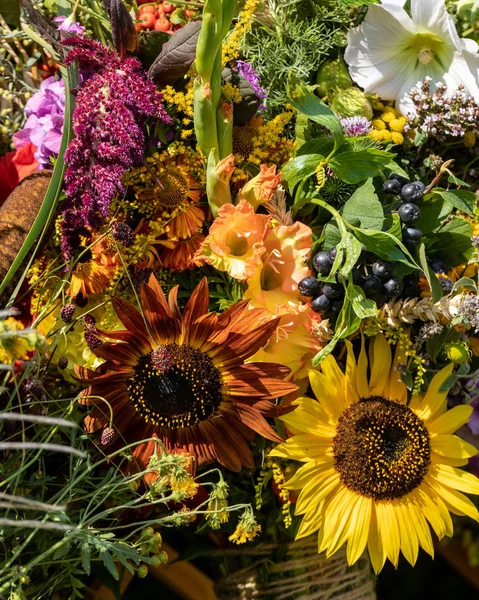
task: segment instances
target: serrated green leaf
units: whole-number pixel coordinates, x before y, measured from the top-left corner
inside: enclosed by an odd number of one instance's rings
[[[342,215],[345,220],[349,222],[354,218],[358,219],[362,228],[376,230],[381,230],[384,222],[384,214],[382,206],[375,191],[371,177],[364,184],[355,191],[345,204],[342,210]]]
[[[341,153],[334,156],[328,163],[338,177],[347,183],[354,184],[359,183],[369,178],[379,175],[395,155],[391,153],[373,148]]]
[[[91,555],[90,548],[89,544],[85,542],[86,543],[82,544],[81,551],[81,557],[82,565],[83,569],[87,575],[90,575],[91,569],[91,563],[90,559]]]
[[[295,188],[297,184],[314,174],[317,167],[324,160],[324,156],[317,154],[313,154],[309,155],[303,155],[295,158],[287,163],[282,170],[282,178],[287,184],[291,192]]]
[[[419,256],[421,267],[426,277],[428,282],[431,289],[432,297],[434,302],[437,302],[442,296],[442,288],[438,280],[436,275],[427,262],[425,246],[422,242],[419,248]]]
[[[478,199],[474,193],[466,190],[449,190],[447,191],[436,191],[434,192],[446,201],[450,206],[460,210],[470,215],[474,215],[474,208]]]
[[[367,230],[355,229],[354,232],[355,237],[370,251],[376,253],[379,257],[392,262],[400,262],[410,266],[415,267],[415,264],[409,260],[404,253],[398,246],[398,241],[395,237],[390,235],[386,232]]]
[[[100,550],[99,556],[102,562],[113,578],[117,581],[119,580],[119,573],[111,555],[109,551],[104,548]]]
[[[338,118],[332,110],[313,93],[308,88],[308,87],[291,73],[288,82],[288,95],[292,106],[301,113],[305,115],[311,120],[327,128],[333,135],[335,148],[339,147],[344,138],[343,130],[340,122]]]

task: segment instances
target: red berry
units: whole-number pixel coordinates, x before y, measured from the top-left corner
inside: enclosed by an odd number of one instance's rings
[[[155,30],[158,31],[168,32],[171,28],[171,24],[168,19],[164,18],[166,17],[160,16],[156,21],[154,27]]]

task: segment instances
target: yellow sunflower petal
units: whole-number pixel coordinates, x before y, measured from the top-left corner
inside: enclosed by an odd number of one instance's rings
[[[367,377],[368,367],[368,361],[366,352],[365,347],[365,341],[362,335],[361,348],[356,371],[356,384],[358,395],[362,398],[366,398],[370,395],[369,390],[369,386]]]
[[[371,518],[370,529],[368,539],[368,550],[372,566],[376,575],[380,572],[384,565],[386,559],[386,555],[384,551],[378,527],[378,519],[375,510],[373,510]],[[377,508],[378,505],[374,506]]]
[[[295,537],[296,540],[306,537],[314,533],[321,527],[322,523],[322,515],[323,503],[319,503],[316,507],[316,510],[304,516],[301,522],[297,533]]]
[[[442,392],[438,391],[451,374],[454,366],[451,362],[434,376],[430,383],[427,391],[422,400],[418,397],[413,397],[409,407],[421,418],[426,421],[434,420],[442,414],[446,408],[446,403],[447,391]]]
[[[429,470],[428,475],[433,478],[439,483],[453,489],[472,494],[479,494],[479,480],[476,476],[451,466],[445,465],[433,465]]]
[[[294,433],[301,432],[332,439],[336,434],[336,430],[335,427],[324,419],[324,415],[313,411],[305,410],[302,406],[297,409],[281,417],[281,420],[285,422],[290,430]],[[304,405],[311,409],[313,402],[317,404],[317,401],[304,398],[303,400],[310,400],[310,403]]]
[[[369,385],[369,391],[370,395],[375,395],[382,396],[388,380],[391,367],[391,348],[383,334],[378,334],[370,346],[370,359],[371,375]]]
[[[391,368],[388,381],[383,394],[388,398],[397,400],[403,403],[407,400],[407,388],[401,379],[399,371],[397,368],[399,364],[406,364],[407,358],[404,350],[397,345],[394,358]]]
[[[302,489],[319,471],[318,463],[315,461],[311,461],[299,467],[292,477],[288,479],[284,486],[285,488],[293,490]]]
[[[381,502],[376,503],[376,511],[378,526],[385,554],[390,561],[397,567],[399,558],[401,543],[399,527],[395,512],[395,508],[391,503]]]
[[[438,505],[438,501],[440,501],[435,492],[428,486],[427,487],[423,484],[411,493],[414,500],[433,529],[439,539],[442,539],[447,532],[446,524],[444,522],[441,515],[441,511]],[[447,509],[444,507],[448,515]]]
[[[326,412],[334,418],[338,419],[343,411],[347,408],[344,394],[335,387],[331,387],[331,382],[325,374],[315,370],[309,370],[308,373],[310,383],[314,394],[319,401]]]
[[[407,505],[412,523],[417,534],[420,546],[431,556],[434,557],[434,547],[429,527],[423,514],[419,506],[414,502],[414,497],[407,496],[411,500]]]
[[[332,554],[345,542],[348,532],[350,513],[358,497],[357,495],[343,486],[334,496],[329,498],[325,504],[324,521],[324,536],[322,544],[319,550],[321,552],[327,550],[328,557]]]
[[[270,452],[270,456],[279,456],[305,462],[312,460],[327,460],[326,452],[329,450],[331,453],[331,440],[322,438],[309,434],[297,434],[288,439]]]
[[[400,501],[394,501],[395,512],[399,527],[401,542],[401,551],[408,562],[413,566],[415,565],[417,559],[419,548],[419,544],[418,537],[411,519],[411,516],[407,505]]]
[[[347,401],[344,395],[345,383],[345,375],[339,367],[334,357],[331,353],[321,362],[321,369],[324,376],[328,382],[328,385],[331,395],[337,396],[337,402],[345,408],[347,405]],[[319,396],[318,400],[322,400]]]
[[[434,450],[431,453],[431,464],[436,465],[447,465],[453,467],[465,467],[468,463],[468,459],[454,458],[438,454]]]
[[[428,424],[428,429],[432,437],[435,435],[455,433],[459,428],[468,422],[473,410],[472,406],[468,405],[459,405],[447,411]]]
[[[442,434],[431,437],[431,448],[438,454],[448,457],[463,459],[467,459],[476,455],[479,451],[474,446],[466,442],[457,436],[448,434]]]
[[[344,340],[347,348],[347,356],[345,376],[345,382],[346,386],[344,391],[346,396],[348,405],[355,402],[359,401],[359,396],[357,391],[356,378],[356,361],[353,348],[351,342],[348,340]]]
[[[351,514],[350,527],[347,549],[347,560],[349,565],[353,565],[361,556],[366,548],[370,526],[372,507],[372,498],[360,497],[359,498]]]
[[[310,507],[318,502],[328,495],[330,490],[335,488],[338,482],[337,473],[332,469],[331,469],[317,475],[306,484],[300,493],[296,503],[295,512],[296,515],[306,513],[310,508]]]
[[[452,489],[446,487],[442,485],[433,478],[426,475],[425,480],[428,485],[435,490],[450,511],[459,516],[467,516],[479,522],[479,512],[472,502],[465,496],[461,493]],[[451,533],[452,531],[452,523],[451,525]]]

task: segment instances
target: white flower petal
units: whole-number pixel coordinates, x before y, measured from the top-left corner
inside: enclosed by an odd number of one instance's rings
[[[477,42],[469,38],[462,38],[461,41],[463,45],[463,51],[465,51],[469,52],[476,55],[479,49],[479,46]]]
[[[461,38],[458,36],[454,22],[452,18],[447,12],[445,4],[442,0],[412,0],[411,5],[411,13],[413,22],[421,33],[426,33],[431,32],[437,35],[445,42],[454,45],[456,50],[460,51],[462,47]]]
[[[411,19],[403,9],[389,4],[384,7],[375,5],[371,6],[362,24],[348,32],[348,44],[345,54],[345,60],[349,65],[358,66],[369,65],[392,58],[402,51],[409,45],[411,36],[415,31]]]
[[[479,101],[479,56],[465,51],[463,54],[455,53],[452,63],[448,71],[444,76],[443,80],[447,87],[448,93],[456,91],[459,85],[463,85],[466,92],[472,96],[477,101]]]

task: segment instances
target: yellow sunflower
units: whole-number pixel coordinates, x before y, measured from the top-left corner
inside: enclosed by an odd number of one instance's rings
[[[357,362],[349,341],[345,374],[341,371],[334,357],[330,355],[321,364],[321,371],[312,370],[309,374],[311,387],[318,400],[305,397],[295,400],[296,409],[282,418],[292,436],[273,450],[271,455],[305,462],[285,485],[287,489],[300,490],[295,513],[304,516],[296,538],[318,532],[318,551],[330,556],[346,543],[348,564],[355,563],[367,547],[376,574],[381,570],[387,558],[397,567],[400,550],[411,564],[415,564],[420,546],[433,557],[434,551],[430,526],[439,538],[452,535],[453,528],[450,513],[479,520],[478,509],[461,491],[479,495],[479,480],[474,476],[458,469],[478,452],[475,448],[452,433],[468,421],[472,408],[463,404],[447,411],[444,382],[452,373],[452,364],[445,367],[433,377],[425,395],[414,395],[407,404],[407,388],[399,377],[397,366],[406,362],[403,353],[397,349],[393,360],[391,349],[383,335],[378,335],[370,345],[369,368],[364,342]]]

